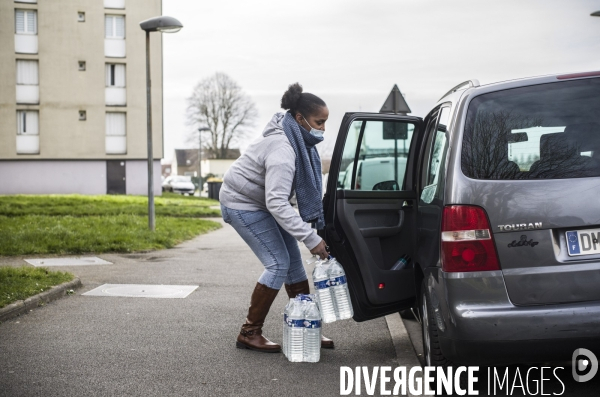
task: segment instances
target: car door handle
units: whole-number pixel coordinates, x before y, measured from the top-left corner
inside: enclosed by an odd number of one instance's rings
[[[359,229],[361,233],[364,238],[377,237],[387,237],[392,236],[397,234],[401,231],[403,223],[404,217],[404,213],[400,210],[399,213],[398,225],[388,226],[381,226],[361,228]]]

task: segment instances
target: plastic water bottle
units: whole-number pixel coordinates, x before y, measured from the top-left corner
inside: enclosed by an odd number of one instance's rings
[[[295,298],[295,299],[304,301],[309,302],[317,302],[317,299],[315,294],[298,294]]]
[[[292,362],[299,362],[303,361],[304,349],[304,312],[306,301],[298,300],[294,299],[288,316],[288,320],[289,328],[287,354],[288,360]]]
[[[335,304],[335,314],[337,319],[340,320],[348,319],[353,317],[353,310],[351,302],[345,273],[342,267],[333,256],[329,261],[329,273],[331,289]]]
[[[323,323],[328,323],[336,321],[336,316],[332,293],[330,286],[330,277],[328,271],[328,265],[322,261],[318,261],[316,264],[312,274],[313,281],[322,317]]]
[[[294,303],[294,299],[290,297],[290,299],[284,310],[283,317],[283,352],[286,357],[288,357],[289,337],[289,331],[290,325],[288,321],[290,311]]]
[[[407,255],[403,255],[391,268],[390,270],[402,270],[407,268],[410,261],[410,257]]]
[[[305,328],[304,341],[304,352],[303,361],[308,362],[318,362],[320,359],[321,337],[321,315],[315,302],[307,302],[306,307],[304,324]]]

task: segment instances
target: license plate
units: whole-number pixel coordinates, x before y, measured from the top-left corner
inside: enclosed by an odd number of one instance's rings
[[[569,256],[574,256],[596,254],[600,254],[600,229],[589,229],[587,230],[570,231],[566,232],[566,238]]]

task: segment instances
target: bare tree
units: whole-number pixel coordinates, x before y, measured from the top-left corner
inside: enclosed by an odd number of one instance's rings
[[[463,139],[462,168],[469,176],[482,179],[519,179],[523,178],[518,165],[508,159],[508,142],[512,131],[516,129],[523,129],[543,124],[541,119],[516,114],[506,111],[497,112],[478,112],[476,117],[468,121]]]
[[[252,99],[244,93],[239,85],[225,73],[216,73],[216,74],[199,82],[194,88],[192,95],[187,100],[188,104],[187,111],[187,124],[194,127],[194,131],[189,134],[188,142],[198,143],[199,139],[198,134],[202,134],[202,146],[206,149],[216,158],[226,158],[230,145],[242,141],[247,135],[257,115],[256,107]],[[207,127],[209,131],[198,132],[198,127]]]

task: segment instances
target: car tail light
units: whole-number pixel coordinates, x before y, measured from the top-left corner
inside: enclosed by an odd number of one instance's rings
[[[447,272],[466,272],[479,271],[500,270],[499,263],[494,243],[492,238],[490,225],[485,211],[481,207],[462,205],[453,205],[444,208],[442,220],[441,248],[442,254],[442,269]]]

